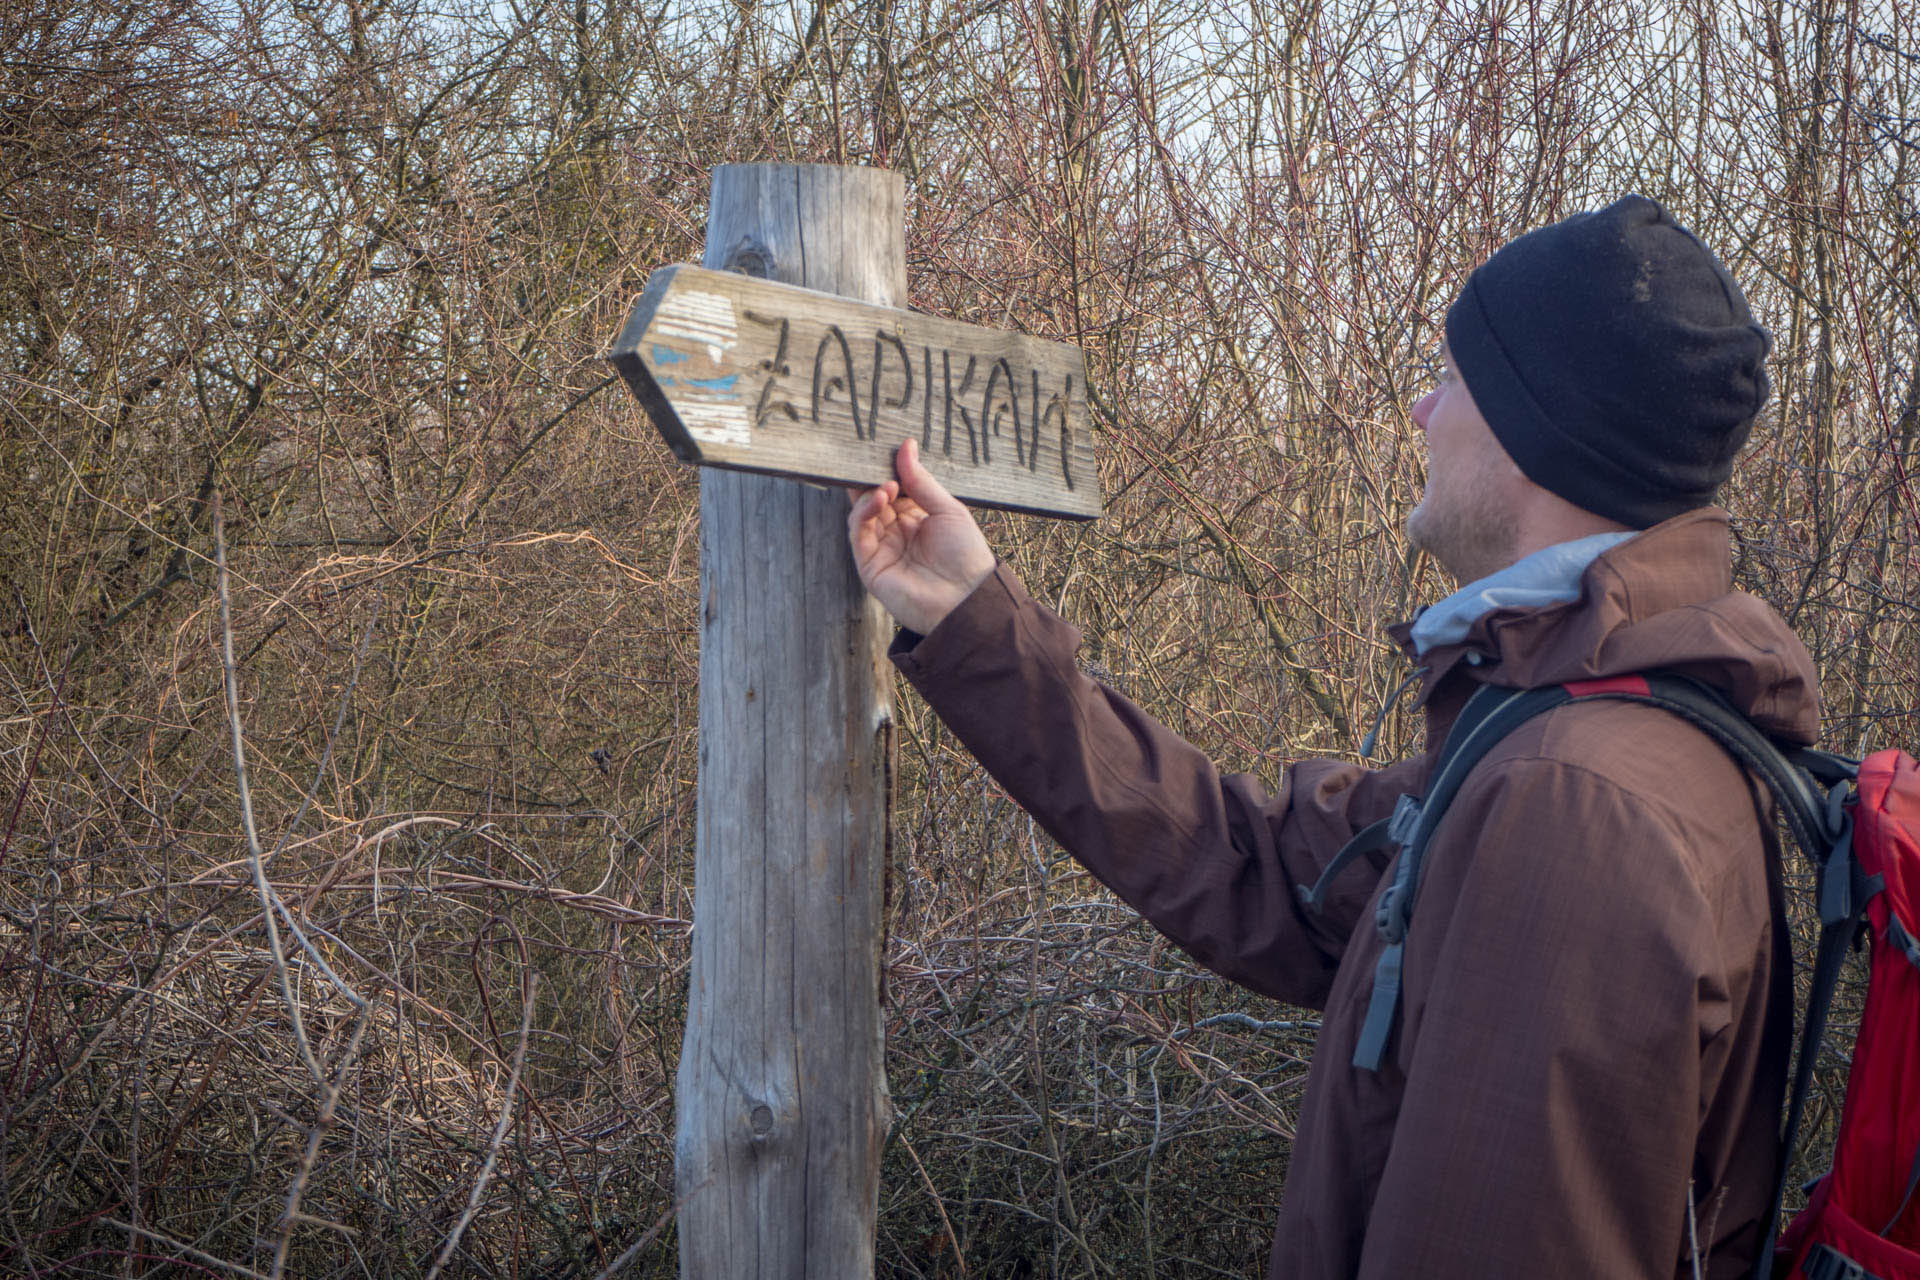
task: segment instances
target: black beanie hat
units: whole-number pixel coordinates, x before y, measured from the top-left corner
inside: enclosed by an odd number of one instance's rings
[[[1598,212],[1581,213],[1512,240],[1472,273],[1445,321],[1453,362],[1494,435],[1529,479],[1588,511],[1639,529],[1713,501],[1770,390],[1763,366],[1771,338],[1754,320],[1740,289],[1713,254],[1651,199],[1631,195]]]

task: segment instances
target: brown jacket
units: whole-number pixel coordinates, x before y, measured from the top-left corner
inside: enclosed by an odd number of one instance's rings
[[[1078,632],[1024,592],[1004,566],[928,636],[897,643],[894,661],[984,765],[1077,859],[1201,963],[1263,994],[1326,1011],[1290,1158],[1270,1277],[1691,1276],[1686,1207],[1691,1183],[1706,1274],[1733,1277],[1750,1267],[1773,1178],[1791,1018],[1787,942],[1775,932],[1766,792],[1699,731],[1664,711],[1615,701],[1565,705],[1514,731],[1471,775],[1431,840],[1406,945],[1404,994],[1387,1061],[1377,1074],[1349,1065],[1381,946],[1370,909],[1391,861],[1360,862],[1341,876],[1323,914],[1308,914],[1296,897],[1351,834],[1425,786],[1425,755],[1379,771],[1327,759],[1294,763],[1276,793],[1248,774],[1221,776],[1197,750],[1074,667]],[[1580,601],[1486,615],[1461,643],[1425,654],[1421,693],[1433,747],[1479,681],[1522,688],[1664,667],[1708,680],[1774,735],[1811,742],[1819,721],[1815,678],[1806,650],[1762,601],[1732,590],[1726,514],[1706,508],[1673,519],[1603,553],[1586,572]]]

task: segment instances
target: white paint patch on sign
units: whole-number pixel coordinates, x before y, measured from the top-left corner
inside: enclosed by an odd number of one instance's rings
[[[752,445],[750,421],[745,406],[734,400],[705,400],[687,399],[677,404],[678,411],[688,433],[706,443],[746,448]]]
[[[661,346],[654,347],[654,360],[674,372],[662,374],[662,381],[674,385],[681,418],[689,434],[706,444],[745,448],[752,444],[751,423],[746,407],[740,403],[736,376],[724,370],[726,356],[736,345],[738,334],[734,300],[724,294],[700,290],[686,290],[669,295],[660,306],[651,332],[654,337],[703,349],[712,368],[701,368],[698,355],[681,355]]]
[[[717,364],[737,339],[737,329],[733,301],[725,295],[703,291],[688,290],[672,294],[663,300],[655,319],[654,332],[661,336],[681,339],[704,345],[711,360]]]

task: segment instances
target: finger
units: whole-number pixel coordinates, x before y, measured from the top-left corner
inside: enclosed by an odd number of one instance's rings
[[[894,481],[889,481],[879,486],[863,490],[852,490],[853,500],[849,513],[850,526],[870,518],[886,505],[894,500],[898,492],[898,484]]]
[[[864,576],[873,560],[888,543],[897,540],[897,522],[893,519],[889,508],[881,505],[872,517],[849,528],[849,544],[857,565]]]
[[[901,492],[931,515],[938,512],[961,510],[962,506],[919,460],[917,441],[908,436],[902,443],[896,454],[896,472],[900,478]]]
[[[897,487],[892,481],[884,485],[858,493],[850,507],[847,522],[849,536],[856,547],[873,540],[877,535],[874,527],[885,513]]]

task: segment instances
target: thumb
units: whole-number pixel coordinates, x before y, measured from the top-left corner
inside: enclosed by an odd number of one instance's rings
[[[904,440],[896,453],[895,468],[901,483],[901,491],[930,515],[964,511],[964,507],[919,460],[917,441],[910,437]]]

